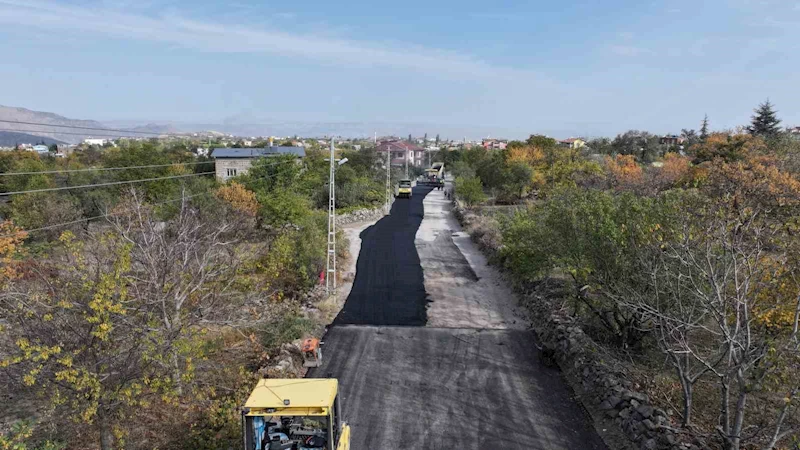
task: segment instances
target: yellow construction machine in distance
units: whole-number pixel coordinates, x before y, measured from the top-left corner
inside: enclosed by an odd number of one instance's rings
[[[412,194],[412,181],[408,179],[404,179],[399,181],[397,197],[411,198]]]
[[[244,441],[244,450],[350,450],[350,427],[342,421],[340,400],[338,394],[338,379],[261,379],[242,408],[242,421]]]

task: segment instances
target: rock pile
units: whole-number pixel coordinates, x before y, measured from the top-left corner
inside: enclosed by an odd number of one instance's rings
[[[377,208],[356,210],[345,214],[337,215],[336,220],[337,227],[353,223],[372,221],[383,217],[385,210],[384,205]]]
[[[270,378],[297,378],[302,376],[303,368],[303,364],[300,341],[282,344],[278,355],[271,361],[270,365],[261,370],[262,376]]]

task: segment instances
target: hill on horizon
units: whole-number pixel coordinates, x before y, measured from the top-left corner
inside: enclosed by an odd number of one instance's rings
[[[27,122],[54,125],[99,128],[106,128],[102,123],[92,120],[80,120],[67,118],[53,113],[29,110],[25,108],[0,105],[0,120],[16,122]],[[86,130],[74,129],[49,127],[45,125],[35,125],[0,122],[0,131],[7,132],[15,132],[40,137],[44,137],[65,143],[78,143],[87,137],[92,137],[92,131]]]
[[[43,143],[48,146],[54,144],[64,144],[64,141],[59,140],[44,136],[39,136],[31,134],[11,131],[0,131],[0,147],[13,147],[19,144],[38,144]]]

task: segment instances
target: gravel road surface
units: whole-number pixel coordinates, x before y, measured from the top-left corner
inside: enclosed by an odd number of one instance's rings
[[[558,370],[540,365],[532,333],[525,330],[514,311],[511,294],[470,245],[441,199],[442,192],[415,186],[411,200],[397,199],[390,214],[360,233],[362,239],[354,283],[345,305],[324,339],[322,367],[310,370],[308,377],[338,377],[345,419],[352,425],[352,446],[353,450],[408,449],[465,450],[504,449],[604,450],[604,445]]]

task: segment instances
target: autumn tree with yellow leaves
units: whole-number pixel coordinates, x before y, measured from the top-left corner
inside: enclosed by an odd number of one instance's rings
[[[63,233],[53,258],[27,261],[23,276],[15,276],[8,263],[10,249],[5,253],[4,268],[8,284],[0,297],[0,319],[7,324],[0,354],[0,366],[20,383],[19,389],[33,392],[48,400],[55,417],[63,417],[92,432],[102,450],[110,450],[122,445],[130,428],[125,422],[155,404],[177,404],[193,383],[194,369],[203,356],[200,323],[226,323],[236,318],[237,300],[244,297],[231,288],[236,279],[238,257],[233,247],[236,242],[234,223],[236,214],[222,214],[217,222],[200,219],[198,210],[184,201],[175,217],[166,224],[157,219],[152,209],[133,193],[130,201],[110,217],[108,225],[81,238],[70,232]],[[16,243],[6,243],[7,250]]]

